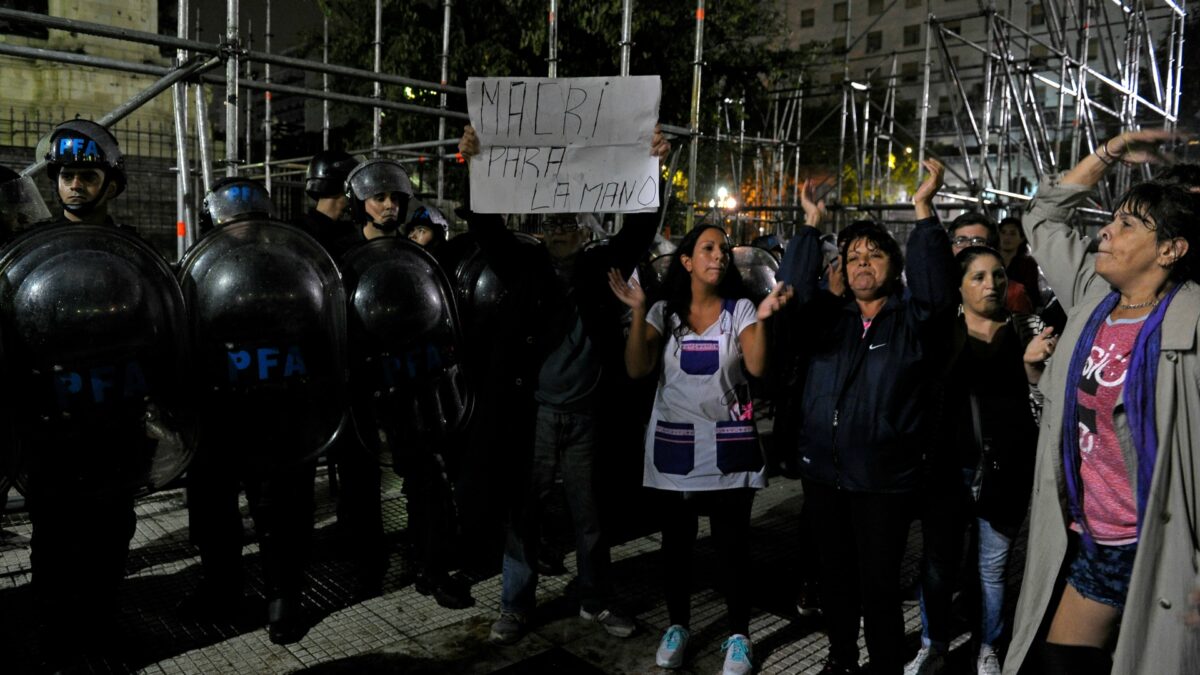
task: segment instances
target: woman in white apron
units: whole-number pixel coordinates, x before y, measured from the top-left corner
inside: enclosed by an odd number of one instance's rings
[[[667,574],[664,583],[670,622],[655,657],[659,667],[676,668],[682,664],[689,635],[690,607],[690,561],[700,514],[708,515],[720,561],[731,634],[723,645],[725,675],[738,675],[752,671],[751,644],[748,634],[750,609],[744,582],[749,576],[748,536],[754,489],[766,486],[763,457],[755,429],[747,375],[761,376],[766,368],[766,339],[763,321],[774,314],[792,295],[780,285],[756,308],[746,296],[739,273],[732,266],[730,244],[722,228],[708,224],[688,232],[674,254],[664,281],[664,298],[648,309],[645,295],[635,279],[627,282],[614,269],[609,282],[618,298],[634,310],[625,354],[626,368],[633,379],[660,372],[652,417],[646,435],[643,485],[661,493],[659,510],[663,520],[662,546]]]

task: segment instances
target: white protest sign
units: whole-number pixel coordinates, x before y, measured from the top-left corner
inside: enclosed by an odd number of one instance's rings
[[[661,82],[658,76],[578,78],[468,78],[467,85],[468,111],[482,151],[470,160],[471,210],[480,213],[650,212],[659,206],[659,162],[649,154],[660,101]]]

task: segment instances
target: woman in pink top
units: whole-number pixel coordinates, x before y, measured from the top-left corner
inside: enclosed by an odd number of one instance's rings
[[[1200,196],[1177,185],[1149,182],[1132,187],[1119,201],[1112,221],[1100,231],[1097,252],[1089,252],[1087,239],[1065,224],[1071,208],[1082,205],[1111,164],[1151,160],[1168,132],[1145,131],[1125,133],[1105,143],[1065,175],[1058,185],[1043,187],[1024,222],[1034,254],[1070,318],[1062,334],[1060,354],[1050,362],[1038,385],[1046,398],[1039,443],[1027,563],[1005,672],[1090,673],[1200,673],[1200,634],[1187,624],[1200,580],[1200,402],[1200,286]]]

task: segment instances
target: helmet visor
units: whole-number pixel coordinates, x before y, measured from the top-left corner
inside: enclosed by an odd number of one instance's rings
[[[375,161],[362,165],[352,172],[348,179],[348,190],[356,199],[363,201],[375,195],[393,192],[400,192],[410,197],[414,194],[411,182],[405,171],[398,164],[391,161]]]
[[[0,221],[18,228],[39,221],[49,219],[51,215],[40,194],[31,176],[23,176],[0,185]]]

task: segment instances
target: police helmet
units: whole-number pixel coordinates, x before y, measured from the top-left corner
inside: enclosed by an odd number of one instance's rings
[[[305,178],[305,190],[307,195],[314,200],[342,195],[345,190],[344,185],[348,174],[359,162],[356,158],[342,151],[329,150],[318,153],[313,157],[308,166]]]
[[[126,183],[123,157],[116,139],[108,129],[90,120],[75,119],[64,122],[55,127],[39,144],[36,154],[47,162],[47,174],[56,184],[61,169],[67,167],[101,169],[104,173],[104,182],[101,187],[101,196],[111,182],[118,185],[114,197],[124,191]],[[74,213],[86,213],[96,206],[95,200],[86,204],[64,204],[65,209]]]
[[[449,224],[444,215],[436,207],[420,205],[413,213],[404,229],[404,235],[410,235],[419,226],[427,227],[433,232],[434,238],[431,243],[436,244],[446,241],[449,236]]]
[[[123,190],[125,181],[124,159],[116,139],[108,129],[92,121],[77,119],[61,123],[52,130],[49,136],[43,139],[44,147],[39,147],[39,153],[48,162],[47,173],[55,181],[61,168],[71,166],[100,168],[106,172],[106,177],[118,179]]]
[[[385,231],[391,231],[398,227],[407,211],[407,203],[413,194],[412,183],[404,169],[398,161],[390,159],[372,159],[358,165],[348,174],[345,185],[346,194],[350,201],[353,218],[356,223],[368,223],[372,220],[365,211],[365,201],[373,196],[386,193],[400,192],[403,196],[399,205],[397,220],[383,223],[373,223],[376,228]]]
[[[253,217],[273,218],[273,207],[269,193],[260,182],[242,177],[226,177],[217,181],[204,198],[201,225],[202,231],[225,225],[236,220],[241,220]]]

